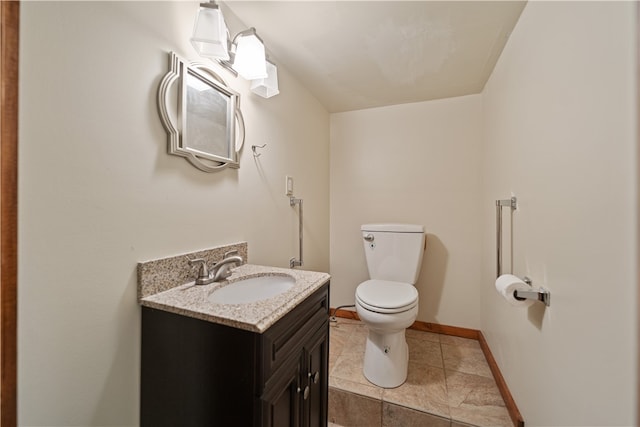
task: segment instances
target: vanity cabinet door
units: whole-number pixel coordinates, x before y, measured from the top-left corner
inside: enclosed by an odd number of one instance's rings
[[[268,381],[263,395],[261,399],[262,413],[262,427],[296,427],[300,426],[300,404],[301,400],[300,396],[302,392],[300,380],[303,361],[302,357],[294,357],[284,363],[272,377]]]
[[[305,348],[305,353],[307,373],[304,379],[308,384],[309,388],[309,395],[303,407],[303,415],[304,419],[303,426],[308,427],[325,427],[327,423],[328,383],[328,348],[329,344],[328,327],[328,323],[325,323],[313,336],[307,344]]]
[[[261,400],[263,417],[262,422],[262,427],[327,427],[328,377],[328,324],[326,323],[314,332],[310,333],[304,341],[300,343],[298,356],[291,358],[280,367],[268,380]]]
[[[264,391],[260,399],[262,408],[262,427],[286,427],[290,426],[313,427],[327,427],[328,376],[328,286],[326,284],[263,334]]]

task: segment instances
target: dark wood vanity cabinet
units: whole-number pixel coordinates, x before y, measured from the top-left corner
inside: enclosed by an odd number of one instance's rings
[[[328,326],[329,284],[327,283],[307,298],[262,334],[213,323],[142,306],[141,407],[141,427],[179,426],[184,427],[225,426],[318,427],[327,425],[328,379]]]

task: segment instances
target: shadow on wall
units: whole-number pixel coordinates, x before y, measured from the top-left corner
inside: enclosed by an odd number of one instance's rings
[[[420,297],[418,319],[424,321],[433,322],[435,323],[444,286],[445,278],[449,255],[448,251],[440,239],[435,234],[426,234],[426,250],[424,254],[423,262],[418,282],[419,287],[418,289]]]
[[[543,322],[545,314],[546,308],[545,304],[539,303],[535,303],[528,307],[528,311],[527,315],[529,322],[533,325],[540,331],[542,330]]]

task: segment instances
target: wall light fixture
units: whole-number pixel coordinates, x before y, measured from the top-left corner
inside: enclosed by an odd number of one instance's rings
[[[279,94],[276,64],[266,60],[265,45],[253,27],[240,32],[230,41],[229,33],[219,5],[213,0],[207,3],[201,3],[195,22],[193,34],[191,41],[199,55],[216,61],[235,75],[239,75],[247,80],[252,81],[251,90],[260,96],[267,98]]]
[[[230,62],[233,69],[241,76],[247,80],[262,79],[267,77],[266,64],[266,57],[264,43],[257,34],[255,28],[251,28],[241,32],[236,35],[231,43],[232,57]]]
[[[268,60],[265,60],[266,66],[267,76],[266,78],[256,79],[252,80],[251,87],[251,91],[265,98],[269,98],[278,94],[279,94],[278,82],[277,73],[277,66]]]
[[[200,56],[213,59],[226,60],[230,59],[228,48],[228,31],[221,11],[215,2],[201,3],[194,26],[193,34],[190,40],[195,49]]]

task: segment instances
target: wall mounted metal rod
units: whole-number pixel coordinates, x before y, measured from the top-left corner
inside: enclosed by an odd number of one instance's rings
[[[294,257],[290,259],[290,268],[292,268],[303,265],[303,200],[290,196],[290,206],[294,207],[297,203],[299,206],[299,258],[297,259]]]
[[[517,197],[511,197],[510,199],[496,200],[496,269],[497,270],[496,277],[499,277],[502,273],[502,207],[511,207],[511,212],[517,208]]]

